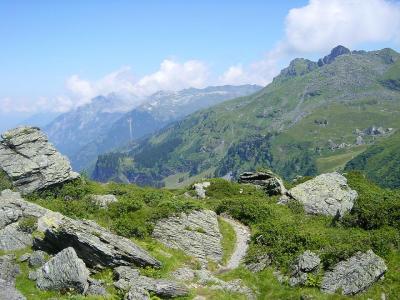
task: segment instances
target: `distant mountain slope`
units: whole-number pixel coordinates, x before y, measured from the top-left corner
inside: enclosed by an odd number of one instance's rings
[[[134,145],[127,151],[99,157],[93,176],[96,179],[107,180],[112,179],[159,186],[165,184],[173,186],[196,176],[235,176],[245,169],[253,169],[259,166],[269,166],[288,179],[293,178],[295,174],[312,175],[330,168],[341,166],[362,150],[365,144],[373,143],[376,137],[368,134],[359,137],[359,133],[372,126],[400,128],[400,92],[382,81],[400,57],[398,53],[390,49],[369,52],[361,51],[351,51],[339,45],[320,64],[304,59],[295,59],[265,88],[252,96],[238,98],[208,109],[197,112],[162,130],[157,134]]]
[[[109,96],[99,96],[95,98],[89,103],[69,112],[60,115],[53,121],[43,128],[51,141],[61,153],[68,156],[73,164],[73,157],[76,152],[88,143],[97,139],[101,135],[108,130],[115,121],[123,115],[122,110],[130,103],[111,93]]]
[[[355,170],[361,170],[372,180],[384,187],[395,188],[400,188],[400,129],[398,131],[386,139],[383,140],[374,145],[370,146],[367,150],[356,157],[347,163],[345,169],[346,171]]]
[[[73,154],[70,157],[75,168],[80,169],[87,167],[91,163],[95,163],[98,155],[111,150],[111,149],[123,146],[141,137],[151,134],[172,122],[181,119],[187,115],[196,111],[202,109],[215,105],[227,100],[242,96],[246,96],[259,91],[262,87],[255,85],[251,85],[231,86],[227,85],[225,86],[217,86],[200,89],[190,88],[175,92],[173,91],[160,91],[148,97],[142,105],[120,116],[102,134],[91,140]],[[131,125],[132,131],[130,133],[129,121]]]

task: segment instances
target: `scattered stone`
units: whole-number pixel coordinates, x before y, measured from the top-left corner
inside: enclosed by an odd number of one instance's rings
[[[265,254],[258,256],[254,261],[246,264],[245,267],[250,271],[256,273],[261,271],[268,267],[272,262],[271,258],[268,254]]]
[[[352,209],[354,202],[358,195],[356,191],[351,189],[347,184],[347,179],[338,173],[334,172],[320,175],[296,186],[287,192],[287,196],[281,197],[279,203],[284,204],[293,200],[298,201],[303,204],[306,212],[312,214],[318,214],[336,216],[338,213],[341,217],[346,212]]]
[[[2,139],[0,142],[0,169],[4,170],[12,181],[14,186],[22,193],[26,194],[60,183],[78,178],[79,174],[72,171],[70,164],[67,158],[61,155],[48,140],[46,136],[41,132],[39,128],[23,126],[6,132],[2,134]]]
[[[89,272],[85,264],[77,255],[73,248],[69,247],[60,252],[51,259],[42,267],[36,271],[36,284],[39,289],[48,290],[57,290],[59,291],[72,289],[80,293],[84,293],[87,289],[89,284],[88,285]]]
[[[358,145],[362,145],[365,144],[364,140],[362,136],[357,136],[356,139],[356,143],[354,144]]]
[[[153,232],[153,237],[168,247],[176,249],[180,249],[197,258],[203,263],[207,263],[208,259],[217,262],[221,261],[222,257],[221,234],[220,232],[216,213],[209,210],[201,210],[188,213],[182,213],[178,216],[171,217],[158,221]]]
[[[30,259],[31,254],[30,253],[26,253],[22,255],[21,255],[19,259],[19,262],[24,262],[28,261],[29,257]]]
[[[161,279],[156,279],[140,275],[139,271],[125,266],[114,268],[114,272],[118,281],[114,284],[117,288],[122,290],[129,291],[127,290],[137,293],[141,293],[143,289],[156,295],[160,297],[171,298],[179,297],[188,295],[189,292],[187,288],[181,284],[173,281]]]
[[[19,273],[19,267],[14,262],[15,257],[11,255],[7,255],[3,256],[0,256],[0,299],[15,300],[27,300],[15,287],[15,282],[16,278]]]
[[[318,273],[321,261],[318,255],[308,250],[301,255],[297,258],[292,266],[291,276],[289,279],[289,285],[291,286],[304,285],[306,282],[308,277],[308,273]]]
[[[132,286],[129,291],[126,295],[124,299],[127,300],[150,300],[150,296],[148,292],[143,288],[141,288],[137,286]]]
[[[205,199],[206,197],[206,188],[210,186],[212,184],[209,182],[203,182],[201,183],[197,183],[193,185],[193,187],[195,190],[197,197],[201,199]]]
[[[261,187],[269,196],[276,195],[281,195],[285,194],[286,190],[283,183],[282,179],[277,175],[270,170],[262,172],[245,172],[240,175],[239,179],[239,183],[243,183],[252,184]]]
[[[227,292],[243,294],[250,300],[255,299],[255,296],[252,290],[243,284],[243,282],[239,279],[232,280],[227,282],[220,279],[216,277],[209,271],[205,269],[196,271],[196,275],[198,279],[198,283],[211,289],[218,290],[222,290]]]
[[[191,281],[194,279],[195,275],[195,271],[187,267],[183,267],[176,270],[171,274],[173,278],[179,281]]]
[[[342,290],[342,295],[353,295],[365,290],[382,277],[387,270],[387,267],[383,259],[378,256],[371,250],[370,250],[365,253],[358,252],[347,260],[341,262],[336,265],[332,271],[326,272],[323,278],[321,286],[321,291],[330,294],[334,293],[338,290]]]
[[[32,253],[29,258],[29,265],[32,267],[39,267],[45,264],[46,262],[46,253],[40,250],[37,250]]]
[[[283,284],[288,282],[289,281],[289,277],[283,274],[278,270],[277,270],[273,272],[273,274],[278,281],[279,283]]]
[[[110,194],[108,195],[93,195],[91,196],[91,200],[96,204],[103,208],[107,208],[109,204],[113,203],[118,202],[118,198],[117,200],[116,196]]]
[[[86,295],[96,295],[103,296],[107,295],[107,292],[101,281],[90,278],[88,280],[89,286],[86,292]]]

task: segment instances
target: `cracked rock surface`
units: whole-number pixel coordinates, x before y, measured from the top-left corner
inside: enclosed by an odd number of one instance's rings
[[[67,158],[61,155],[48,140],[46,136],[41,132],[39,128],[23,126],[7,131],[1,135],[2,139],[0,142],[0,169],[4,170],[15,186],[21,193],[27,194],[44,188],[50,186],[77,178],[79,174],[73,171]]]

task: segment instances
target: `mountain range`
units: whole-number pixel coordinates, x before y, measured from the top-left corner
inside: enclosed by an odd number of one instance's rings
[[[176,187],[200,177],[226,177],[235,178],[244,170],[266,167],[271,168],[286,179],[291,179],[298,175],[313,175],[328,171],[343,169],[347,162],[378,141],[391,135],[400,125],[399,53],[391,49],[384,49],[376,51],[352,51],[342,46],[337,46],[328,55],[316,62],[302,58],[295,59],[266,87],[251,95],[234,99],[194,113],[161,129],[157,133],[136,142],[127,147],[99,157],[92,175],[94,179],[102,181],[114,180],[146,185]]]
[[[50,139],[61,152],[69,157],[75,170],[81,170],[89,167],[91,163],[95,163],[97,156],[112,149],[131,143],[137,139],[150,134],[170,123],[198,110],[220,103],[226,100],[251,94],[261,89],[261,86],[253,85],[231,86],[221,86],[209,87],[202,89],[191,88],[179,91],[160,91],[142,100],[142,104],[134,108],[133,103],[139,102],[135,99],[127,100],[114,94],[94,98],[90,103],[59,116],[52,122],[44,128]]]

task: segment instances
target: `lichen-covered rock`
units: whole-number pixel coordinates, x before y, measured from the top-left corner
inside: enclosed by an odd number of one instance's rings
[[[327,293],[333,293],[340,289],[343,295],[353,295],[365,290],[375,282],[381,278],[387,270],[387,267],[383,259],[378,256],[371,250],[370,250],[365,253],[359,252],[347,260],[341,262],[336,265],[333,270],[325,273],[321,286],[321,291]]]
[[[262,254],[264,255],[260,255],[253,261],[245,264],[245,267],[252,272],[256,273],[261,271],[263,270],[270,265],[271,265],[272,261],[271,257],[267,254]]]
[[[0,169],[4,170],[12,181],[14,186],[22,193],[25,194],[53,185],[77,178],[79,174],[72,171],[69,161],[56,150],[53,145],[49,143],[47,137],[38,128],[32,127],[20,127],[6,132],[2,134],[2,139],[0,142]]]
[[[21,231],[17,222],[8,225],[4,228],[0,230],[0,250],[10,251],[22,249],[32,245],[33,241],[31,234]]]
[[[320,265],[321,261],[318,255],[308,250],[301,255],[297,258],[292,266],[292,270],[291,277],[289,278],[289,282],[290,286],[303,285],[306,283],[308,277],[307,273],[313,273],[318,272]]]
[[[103,296],[107,295],[107,292],[102,282],[101,281],[90,278],[88,280],[89,286],[86,292],[86,295],[94,295]]]
[[[206,286],[214,290],[221,290],[226,292],[244,294],[247,298],[251,300],[256,298],[253,291],[249,287],[245,286],[241,280],[237,279],[229,281],[224,281],[216,277],[208,270],[203,269],[196,271],[196,275],[198,280],[198,283],[202,285],[202,286]]]
[[[195,275],[195,271],[187,267],[183,267],[176,270],[171,274],[173,278],[179,281],[190,281],[194,279]]]
[[[239,183],[243,183],[252,184],[261,187],[269,196],[276,195],[281,195],[285,194],[286,190],[283,183],[282,179],[277,175],[271,171],[268,170],[263,172],[245,172],[240,175],[239,179]]]
[[[5,230],[9,226],[13,226],[17,230],[19,220],[24,217],[33,217],[37,218],[37,229],[42,235],[37,235],[34,240],[34,245],[41,250],[45,250],[56,253],[68,247],[72,246],[76,251],[79,257],[84,260],[87,265],[91,267],[113,267],[123,265],[131,265],[159,267],[161,264],[144,250],[128,239],[113,234],[104,228],[93,222],[74,220],[55,212],[49,210],[24,200],[19,193],[15,193],[9,190],[1,191],[0,202],[0,211],[4,215],[11,216],[2,224],[7,224]],[[9,240],[4,240],[4,247],[9,247]],[[21,246],[26,244],[21,242]],[[31,245],[31,236],[29,241]],[[0,239],[0,248],[1,246],[1,237]]]
[[[143,288],[136,286],[132,286],[126,295],[125,294],[124,300],[150,300],[150,296],[148,292]]]
[[[88,285],[89,272],[85,264],[77,255],[73,248],[69,247],[60,252],[51,259],[42,267],[36,271],[36,284],[39,289],[48,290],[65,290],[72,289],[80,293],[84,293],[87,289],[89,284]]]
[[[3,256],[0,256],[0,299],[9,300],[27,300],[15,287],[15,282],[16,278],[19,273],[19,267],[15,264],[13,255],[7,255]]]
[[[356,191],[350,188],[347,183],[347,179],[341,174],[335,172],[320,175],[312,179],[298,185],[288,191],[287,196],[283,196],[280,200],[280,204],[284,204],[293,200],[302,203],[306,212],[312,214],[318,214],[336,216],[338,213],[341,217],[346,212],[351,210],[358,195]]]
[[[220,232],[216,213],[209,210],[203,210],[187,213],[182,213],[178,216],[171,217],[158,221],[153,232],[153,237],[165,245],[169,247],[182,250],[189,255],[196,257],[202,262],[206,263],[208,259],[217,262],[221,261],[222,257],[221,234]]]
[[[200,182],[202,183],[197,183],[193,185],[193,187],[196,193],[197,197],[201,199],[205,199],[206,197],[206,188],[210,186],[212,184],[209,182]]]
[[[133,294],[137,293],[141,295],[143,294],[143,290],[153,293],[159,297],[172,298],[184,296],[188,295],[188,289],[183,285],[179,283],[169,280],[149,278],[150,277],[143,276],[135,269],[128,267],[122,266],[114,269],[114,272],[118,281],[115,282],[115,286],[119,289],[126,291],[130,291],[131,295],[129,299],[135,299],[131,298]]]
[[[28,261],[30,266],[36,268],[41,266],[45,264],[46,262],[46,254],[44,251],[38,250],[36,251],[34,251],[30,256]]]
[[[107,208],[109,204],[113,203],[118,201],[118,200],[115,195],[108,194],[110,195],[93,195],[91,196],[91,200],[96,204],[103,208]]]

